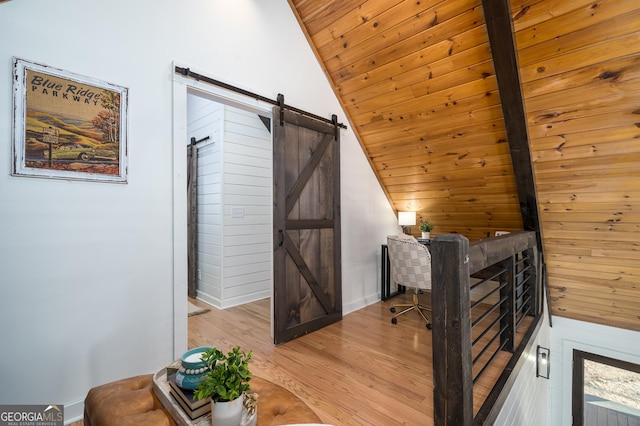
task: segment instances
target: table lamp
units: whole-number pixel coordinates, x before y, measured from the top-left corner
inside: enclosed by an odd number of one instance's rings
[[[398,224],[402,227],[403,233],[411,235],[411,228],[408,226],[412,226],[416,224],[416,212],[398,212]]]

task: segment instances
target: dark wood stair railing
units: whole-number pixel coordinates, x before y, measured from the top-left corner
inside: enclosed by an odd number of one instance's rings
[[[497,403],[505,402],[499,394],[511,375],[516,375],[518,370],[513,368],[540,323],[542,308],[542,293],[540,260],[538,256],[535,231],[522,231],[495,238],[484,239],[470,244],[468,239],[458,234],[440,235],[431,241],[432,268],[433,373],[434,377],[434,424],[439,425],[460,425],[483,424],[490,413],[495,416]],[[474,387],[480,380],[485,388],[488,380],[493,380],[492,389],[483,401],[475,401],[478,412],[474,413]],[[482,375],[490,367],[504,370],[496,380]],[[475,302],[471,300],[474,293],[480,293]]]

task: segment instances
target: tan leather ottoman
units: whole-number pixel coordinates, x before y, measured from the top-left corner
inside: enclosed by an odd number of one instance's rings
[[[170,414],[164,408],[153,391],[153,375],[143,375],[135,377],[128,378],[96,387],[90,390],[85,400],[84,419],[84,426],[175,426],[176,424]],[[253,376],[250,383],[251,387],[250,392],[258,393],[258,411],[257,426],[265,426],[304,423],[321,423],[320,418],[300,399],[294,394],[283,387],[261,378]]]
[[[254,392],[258,394],[258,398],[257,413],[258,411],[257,426],[264,426],[309,423],[322,423],[319,417],[300,399],[294,394],[285,388],[259,377],[253,376],[250,382],[251,388],[249,392]]]
[[[84,402],[84,426],[175,426],[175,422],[164,409],[152,390],[153,375],[142,375],[134,377],[127,378],[93,388],[89,392]]]

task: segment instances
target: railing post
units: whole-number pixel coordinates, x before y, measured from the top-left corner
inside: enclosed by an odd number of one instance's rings
[[[470,306],[469,261],[469,240],[463,236],[458,234],[439,235],[431,242],[432,264],[432,308],[433,336],[434,414],[434,425],[469,425],[473,423],[473,389]]]
[[[532,308],[530,315],[535,316],[539,314],[543,311],[542,302],[544,298],[542,294],[543,287],[542,282],[543,272],[538,273],[541,269],[540,261],[538,251],[536,245],[526,250],[526,255],[530,256],[530,275],[532,275],[530,282],[531,287],[530,291],[532,296],[531,304]]]
[[[515,255],[508,258],[503,261],[503,266],[507,271],[502,275],[506,281],[507,285],[500,290],[500,299],[506,298],[504,302],[500,304],[500,310],[501,314],[505,314],[500,321],[500,328],[505,330],[500,336],[501,344],[504,350],[513,353],[515,349],[516,323],[516,312],[518,304],[518,299],[522,300],[525,296],[524,294],[516,295],[516,257]]]

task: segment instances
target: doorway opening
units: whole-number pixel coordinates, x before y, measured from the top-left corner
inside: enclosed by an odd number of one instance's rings
[[[222,309],[271,297],[273,281],[272,244],[272,146],[269,117],[202,97],[197,94],[187,93],[187,122],[188,148],[190,165],[188,169],[189,213],[189,295],[217,308]]]
[[[619,425],[640,424],[640,365],[616,359],[577,350],[573,350],[573,369],[572,412],[574,425],[609,424]]]
[[[178,359],[188,348],[188,267],[187,190],[187,147],[191,140],[189,129],[197,128],[198,124],[190,123],[190,100],[205,104],[217,103],[230,110],[234,109],[233,115],[243,114],[255,117],[265,133],[266,129],[260,116],[271,118],[271,105],[200,82],[194,81],[178,76],[174,76],[173,87],[174,130],[173,135],[173,184],[174,188],[173,213],[174,266],[173,270],[174,290],[174,334],[173,338],[174,358]],[[222,248],[227,242],[230,247],[227,254],[233,254],[234,244],[247,244],[251,247],[257,240],[247,231],[238,231],[254,216],[254,206],[243,203],[243,199],[236,194],[224,200],[229,217],[227,223],[227,234],[223,234],[222,224],[208,224],[204,231],[219,235],[219,244]],[[272,299],[273,284],[272,235],[271,231],[272,221],[271,195],[269,195],[267,213],[269,219],[260,219],[268,229],[268,234],[260,237],[263,242],[253,245],[253,250],[258,247],[269,246],[268,261],[259,262],[268,273],[262,272],[262,278],[268,275],[267,289],[262,288],[262,296]],[[213,151],[224,146],[222,142],[223,133],[203,134],[194,136],[197,141],[209,137],[201,146],[204,150]],[[227,300],[225,308],[243,302],[240,292],[241,285],[225,293],[232,298]],[[223,215],[222,205],[216,206],[210,203],[205,213]],[[252,187],[244,185],[244,199],[250,198]],[[220,267],[214,265],[213,269],[200,268],[200,277]],[[236,188],[243,177],[233,175],[227,183],[235,181]],[[229,155],[238,158],[243,157],[242,152],[235,152],[231,149]],[[273,329],[273,312],[271,308],[269,329]],[[209,254],[207,258],[210,263],[215,263],[211,258],[217,254]],[[270,139],[264,151],[271,152]],[[237,258],[227,262],[227,266],[232,267]],[[231,218],[231,209],[235,209],[234,216],[245,216]],[[238,164],[246,170],[250,166]],[[241,280],[236,273],[236,284]],[[266,190],[271,194],[272,190],[270,185]],[[249,143],[257,143],[252,137]],[[211,180],[211,176],[203,179],[203,181]],[[206,194],[206,198],[212,198],[212,194]],[[267,173],[271,181],[271,170]],[[236,270],[244,268],[236,265]],[[236,151],[243,147],[235,146]],[[269,159],[269,167],[273,167]]]

